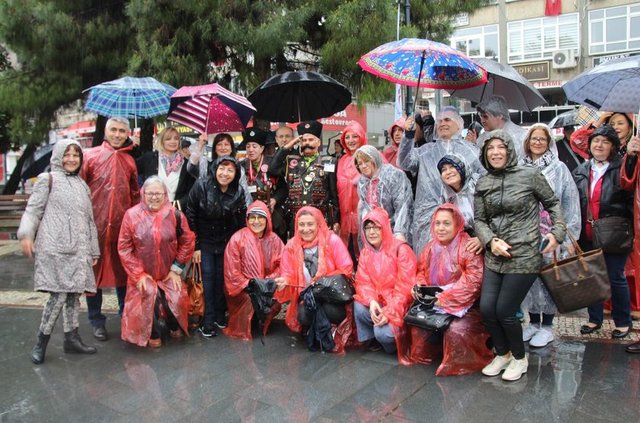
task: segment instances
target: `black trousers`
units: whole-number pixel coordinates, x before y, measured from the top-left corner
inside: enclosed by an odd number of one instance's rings
[[[346,312],[345,305],[339,304],[321,303],[323,304],[318,303],[318,306],[322,307],[326,313],[327,317],[332,324],[340,324],[346,317]],[[298,314],[297,318],[301,326],[308,328],[311,324],[313,316],[308,313],[304,306],[302,301],[298,306]]]
[[[485,268],[480,301],[480,309],[484,324],[491,336],[497,355],[505,355],[510,351],[517,360],[525,357],[525,349],[522,337],[522,326],[516,317],[516,313],[536,278],[538,274],[500,274]]]

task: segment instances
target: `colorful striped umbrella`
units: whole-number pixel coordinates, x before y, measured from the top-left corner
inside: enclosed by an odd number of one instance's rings
[[[216,83],[198,86],[183,86],[172,95],[168,118],[169,119],[187,126],[201,133],[238,132],[243,131],[256,110],[250,102],[244,97],[236,94],[224,88]]]
[[[487,75],[484,69],[464,54],[444,44],[424,39],[408,38],[387,43],[380,46],[362,56],[358,63],[362,69],[377,76],[402,85],[413,87],[423,87],[437,89],[457,89],[468,88],[487,83]]]
[[[108,117],[147,118],[166,114],[169,109],[169,101],[171,96],[177,89],[167,84],[162,83],[151,77],[124,77],[119,79],[102,83],[87,89],[89,96],[84,110],[95,112],[100,115]]]

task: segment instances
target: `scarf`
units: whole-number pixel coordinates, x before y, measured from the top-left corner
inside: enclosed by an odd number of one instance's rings
[[[165,170],[167,177],[172,173],[180,170],[183,162],[183,157],[178,151],[172,154],[168,154],[160,151],[160,160]]]
[[[523,160],[524,165],[535,167],[542,169],[546,168],[548,166],[555,160],[555,156],[551,150],[547,150],[542,156],[535,160],[528,156],[525,156]]]

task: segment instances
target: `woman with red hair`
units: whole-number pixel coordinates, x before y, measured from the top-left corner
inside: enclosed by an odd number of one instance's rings
[[[330,231],[322,214],[316,207],[306,206],[297,211],[295,222],[295,236],[289,240],[284,249],[281,260],[280,277],[276,278],[278,289],[276,293],[276,299],[282,303],[290,301],[285,318],[285,322],[289,329],[295,332],[305,332],[309,326],[309,318],[303,305],[299,298],[301,291],[322,277],[327,276],[343,275],[350,280],[353,273],[353,264],[346,247],[337,235]],[[323,303],[321,305],[331,323],[337,326],[334,336],[334,340],[336,345],[335,352],[343,352],[347,341],[352,331],[351,307],[337,304]]]
[[[337,182],[338,200],[340,211],[340,237],[348,248],[354,263],[357,263],[357,259],[359,251],[357,235],[360,224],[358,217],[358,204],[359,200],[357,188],[360,179],[360,175],[354,161],[354,155],[357,149],[362,146],[367,144],[366,132],[358,122],[352,121],[344,130],[340,138],[340,142],[344,149],[344,153],[338,162],[337,171]]]
[[[267,206],[261,201],[255,201],[247,208],[246,227],[239,230],[232,236],[225,249],[224,258],[224,289],[229,313],[228,326],[222,331],[225,335],[245,340],[252,340],[251,323],[254,313],[251,301],[246,289],[251,278],[259,279],[272,278],[279,273],[280,265],[280,260],[284,246],[281,240],[272,230],[271,215]],[[262,329],[265,335],[272,318],[280,311],[280,306],[277,302],[266,320]]]
[[[456,206],[448,202],[437,208],[431,223],[431,240],[419,256],[416,282],[418,285],[439,286],[444,290],[438,294],[435,306],[439,311],[457,316],[442,335],[442,347],[443,359],[436,372],[438,376],[461,375],[479,371],[491,361],[493,354],[485,345],[489,336],[483,325],[481,316],[477,305],[480,295],[483,273],[483,256],[468,251],[465,247],[470,237],[464,230],[464,218]],[[429,364],[440,352],[440,338],[434,333],[412,326],[410,331],[411,345],[403,365],[412,363]]]

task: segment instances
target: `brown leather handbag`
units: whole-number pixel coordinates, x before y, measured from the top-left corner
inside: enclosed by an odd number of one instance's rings
[[[582,250],[571,233],[566,231],[576,252],[575,256],[558,261],[554,251],[553,263],[542,268],[540,277],[554,301],[559,312],[564,313],[571,312],[608,299],[611,295],[611,288],[602,249],[598,249],[586,252]]]
[[[187,286],[187,290],[190,302],[190,305],[188,314],[189,328],[191,329],[198,328],[204,316],[204,290],[202,280],[202,272],[200,263],[194,263],[192,262],[185,278],[185,282]]]

